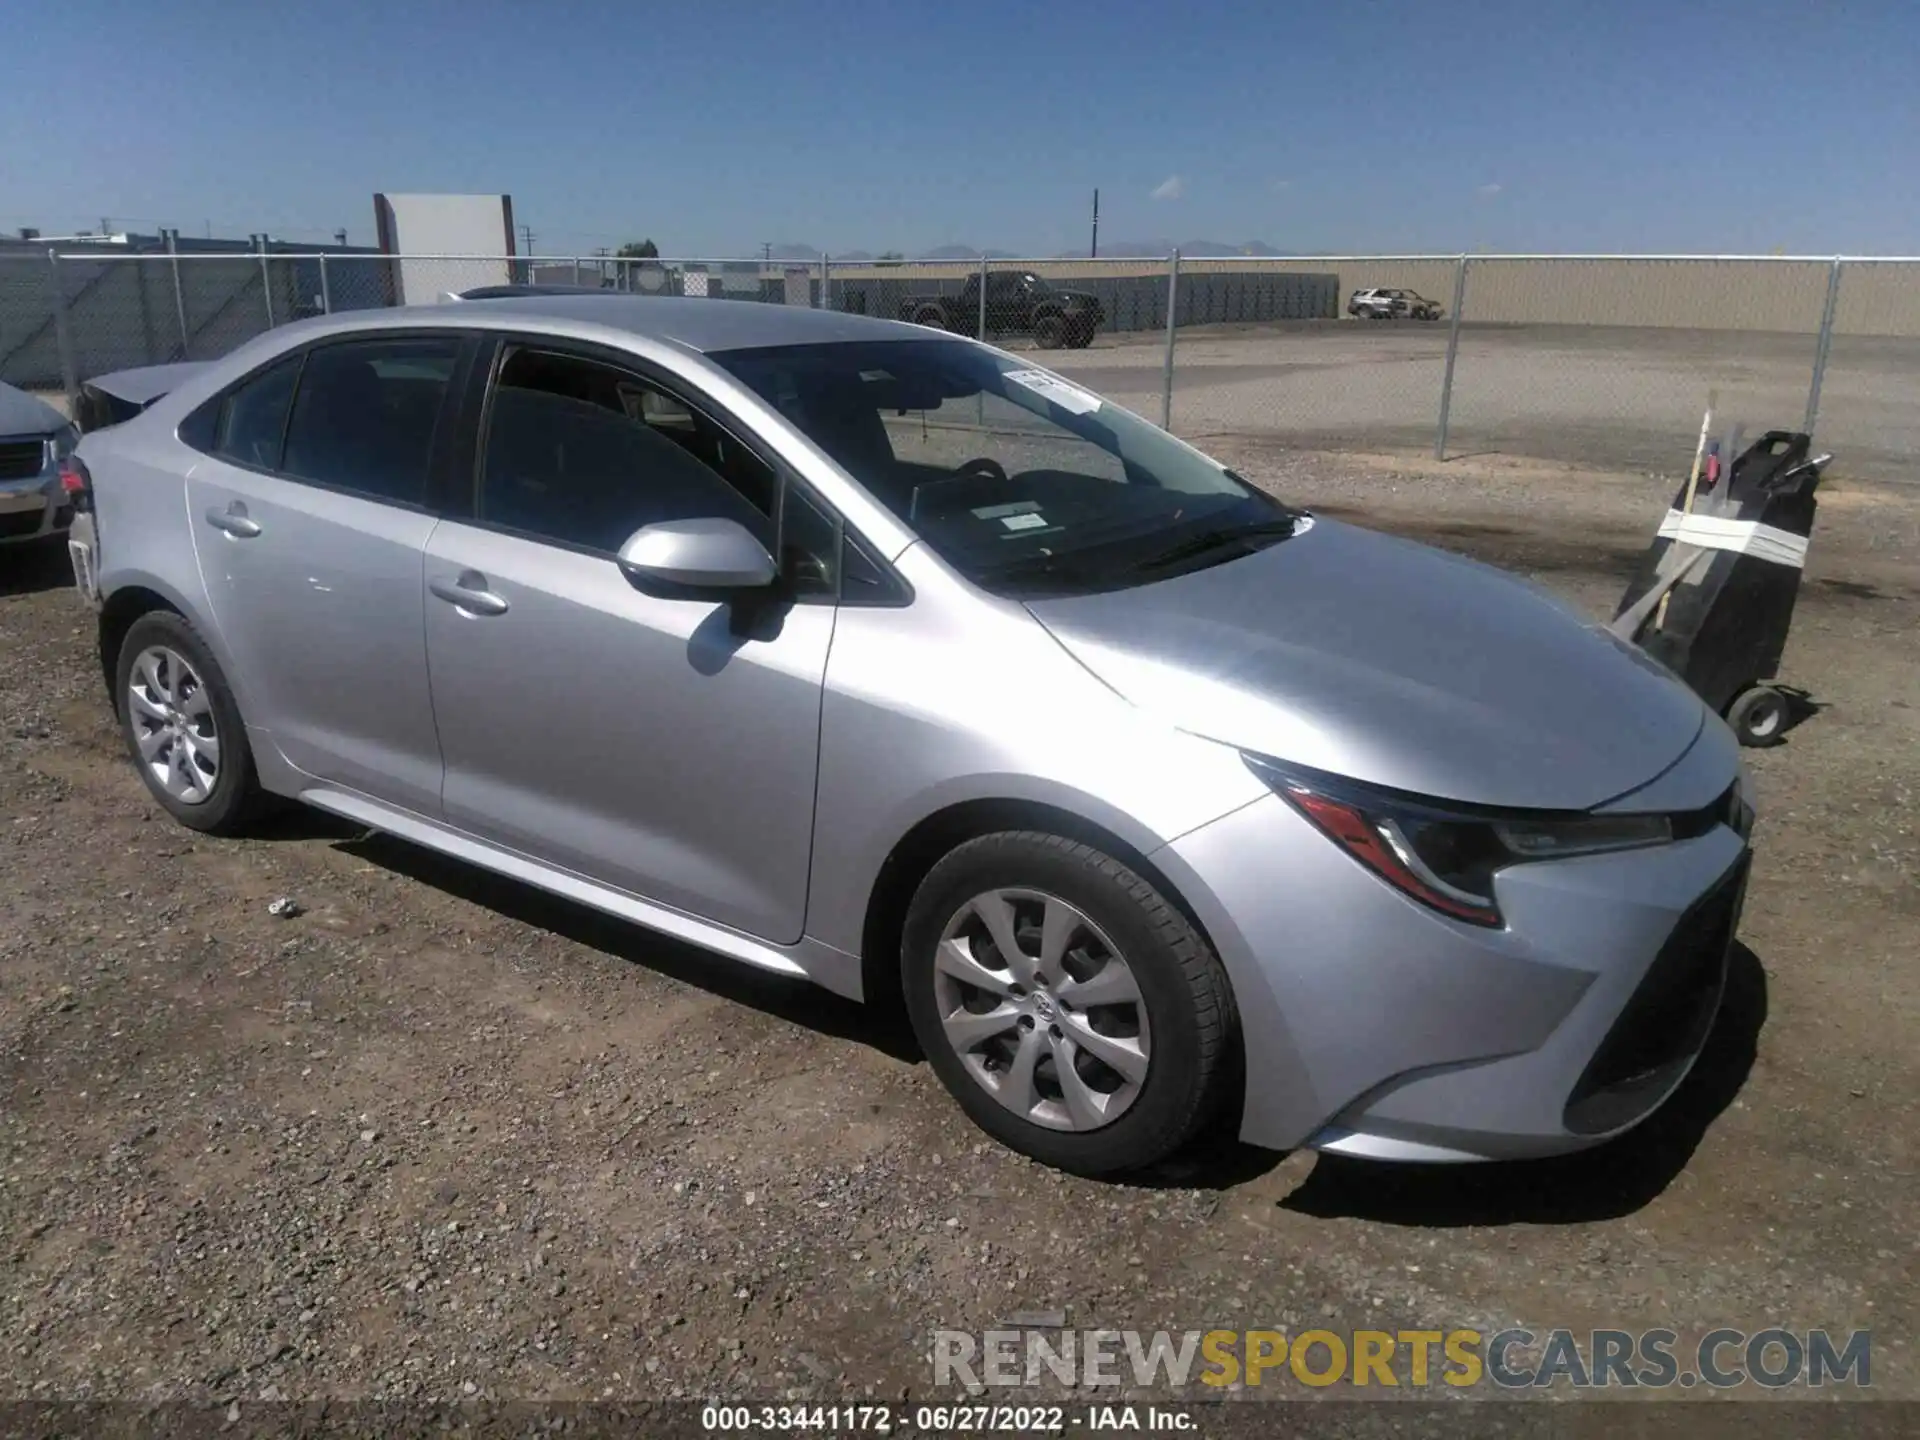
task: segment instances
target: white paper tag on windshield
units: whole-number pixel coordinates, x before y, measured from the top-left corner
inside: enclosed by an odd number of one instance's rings
[[[1027,389],[1073,414],[1089,414],[1099,411],[1102,402],[1097,396],[1056,376],[1040,370],[1006,371],[1005,378]]]
[[[1047,523],[1042,514],[1030,512],[1019,514],[1007,515],[1000,517],[1002,525],[1010,531],[1021,531],[1047,527]]]

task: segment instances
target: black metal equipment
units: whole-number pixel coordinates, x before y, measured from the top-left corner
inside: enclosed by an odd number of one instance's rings
[[[1802,433],[1772,430],[1743,452],[1725,475],[1681,489],[1627,589],[1610,627],[1677,672],[1715,711],[1725,716],[1744,746],[1778,744],[1791,720],[1791,693],[1773,685],[1787,639],[1816,508],[1815,491],[1830,454],[1809,458],[1810,437]]]

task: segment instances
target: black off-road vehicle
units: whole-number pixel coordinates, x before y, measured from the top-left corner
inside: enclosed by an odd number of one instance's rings
[[[1106,316],[1098,300],[1089,293],[1057,288],[1030,271],[990,271],[987,278],[986,334],[979,339],[1011,334],[1029,334],[1041,348],[1085,348]],[[899,319],[976,337],[981,328],[980,276],[972,275],[958,296],[934,295],[909,296],[900,306]]]

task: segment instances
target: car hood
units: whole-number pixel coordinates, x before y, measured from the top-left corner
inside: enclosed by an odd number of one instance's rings
[[[1193,733],[1284,761],[1430,797],[1517,808],[1585,809],[1616,798],[1654,779],[1686,752],[1702,729],[1706,707],[1671,672],[1527,583],[1485,565],[1362,528],[1317,519],[1295,536],[1250,555],[1156,583],[1118,592],[1029,602],[1030,611],[1082,664],[1124,697]]]
[[[65,417],[56,409],[35,397],[4,383],[0,383],[0,436],[43,436],[59,431],[67,424]]]

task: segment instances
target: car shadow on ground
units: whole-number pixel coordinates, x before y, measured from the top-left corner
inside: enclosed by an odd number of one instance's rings
[[[1436,1227],[1579,1223],[1618,1218],[1638,1211],[1660,1195],[1684,1168],[1711,1124],[1733,1102],[1750,1072],[1768,1009],[1765,971],[1752,951],[1737,942],[1731,952],[1725,997],[1708,1042],[1685,1082],[1659,1111],[1620,1138],[1579,1154],[1534,1161],[1450,1166],[1396,1165],[1321,1154],[1308,1178],[1281,1202],[1281,1208],[1319,1218],[1356,1218],[1397,1225]]]
[[[808,982],[776,974],[691,946],[538,888],[395,838],[324,818],[291,815],[268,824],[288,827],[287,837],[298,832],[332,840],[335,849],[501,915],[650,970],[729,1001],[822,1033],[866,1045],[896,1059],[917,1062],[921,1057],[904,1020],[883,1008],[854,1002]]]
[[[37,540],[0,545],[0,597],[23,595],[53,590],[73,585],[74,579],[64,542],[57,537],[50,540]]]
[[[1654,1115],[1623,1137],[1586,1152],[1538,1161],[1460,1165],[1389,1164],[1320,1154],[1306,1180],[1279,1203],[1285,1209],[1316,1218],[1349,1218],[1420,1227],[1579,1223],[1630,1215],[1658,1196],[1680,1174],[1712,1122],[1733,1102],[1751,1070],[1768,1007],[1764,969],[1752,951],[1737,942],[1731,951],[1725,998],[1706,1047],[1684,1083]],[[858,1004],[816,986],[718,956],[530,885],[306,807],[290,807],[259,822],[255,836],[268,840],[324,839],[337,850],[470,903],[793,1024],[868,1046],[897,1060],[916,1064],[925,1058],[897,1007]],[[1288,1155],[1239,1141],[1240,1104],[1230,1103],[1200,1137],[1164,1163],[1112,1182],[1129,1188],[1226,1191],[1251,1183],[1280,1165]],[[1244,1082],[1236,1069],[1223,1088],[1238,1098]]]

